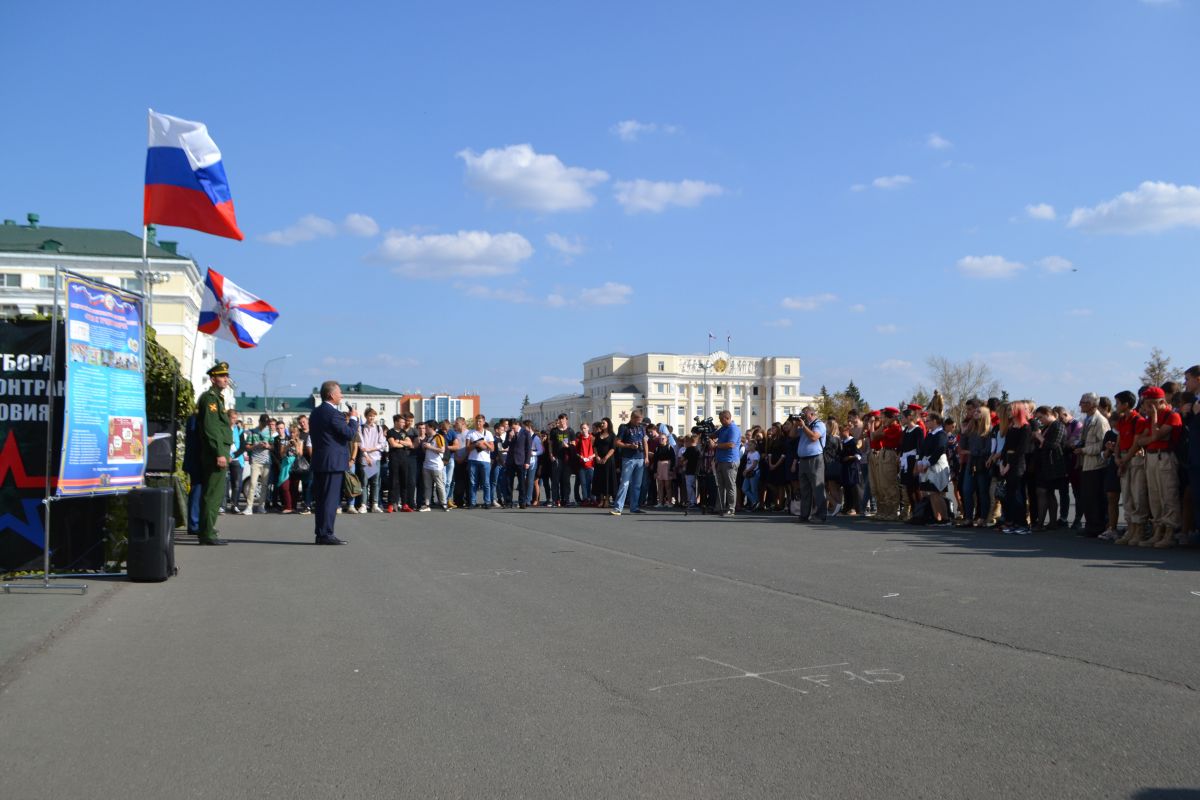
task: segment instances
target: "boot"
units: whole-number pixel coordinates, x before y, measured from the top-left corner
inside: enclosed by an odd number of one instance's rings
[[[1130,546],[1139,546],[1146,534],[1146,527],[1145,523],[1130,523],[1129,527],[1130,531],[1127,535],[1129,539],[1127,543]]]
[[[1158,549],[1164,549],[1174,547],[1176,543],[1174,529],[1170,526],[1164,526],[1162,536],[1154,543],[1154,547]]]
[[[1114,542],[1115,545],[1131,545],[1136,546],[1140,539],[1139,524],[1131,522],[1127,524],[1127,530],[1125,534]]]
[[[1137,545],[1141,547],[1150,547],[1155,546],[1161,535],[1161,530],[1160,526],[1154,525],[1152,528],[1152,534],[1147,538],[1142,539]]]

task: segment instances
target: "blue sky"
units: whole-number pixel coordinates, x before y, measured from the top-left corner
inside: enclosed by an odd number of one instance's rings
[[[1086,389],[1108,394],[1132,385],[1153,345],[1182,367],[1194,363],[1195,265],[1200,236],[1198,1],[959,2],[707,3],[311,4],[12,4],[0,13],[0,100],[9,111],[0,132],[2,216],[38,211],[44,224],[139,229],[147,108],[205,122],[222,151],[245,243],[169,228],[159,235],[278,307],[281,319],[254,352],[220,344],[246,391],[258,393],[266,360],[293,354],[270,368],[271,394],[299,393],[328,377],[411,391],[479,392],[489,415],[514,414],[524,393],[536,399],[577,388],[583,359],[610,351],[700,352],[710,329],[740,354],[801,356],[805,392],[856,382],[873,406],[895,403],[922,381],[928,355],[985,359],[1011,394],[1070,404]]]

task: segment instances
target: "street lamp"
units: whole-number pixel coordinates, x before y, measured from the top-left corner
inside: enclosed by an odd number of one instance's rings
[[[267,370],[271,363],[284,360],[292,357],[292,354],[287,354],[282,356],[270,359],[265,363],[262,371],[263,391],[263,396],[264,406],[269,407],[269,402],[267,382]]]
[[[153,327],[153,285],[167,282],[171,276],[167,272],[148,270],[138,270],[136,273],[146,287],[147,309],[147,324]]]

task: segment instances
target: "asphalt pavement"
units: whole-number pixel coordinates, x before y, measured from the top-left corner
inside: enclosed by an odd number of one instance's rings
[[[238,798],[1200,798],[1200,552],[1119,548],[1061,533],[1024,537],[845,520],[817,527],[770,516],[720,518],[659,511],[616,518],[591,509],[340,515],[336,528],[349,547],[314,547],[311,516],[221,517],[227,548],[200,548],[183,536],[176,545],[181,574],[164,584],[109,583],[77,601],[32,594],[0,595],[1,642],[15,643],[0,651],[0,785],[9,797]]]

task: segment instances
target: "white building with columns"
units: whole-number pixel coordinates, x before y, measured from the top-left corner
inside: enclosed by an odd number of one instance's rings
[[[618,426],[636,408],[657,423],[664,422],[677,430],[690,428],[695,417],[714,417],[727,408],[743,429],[786,419],[789,414],[798,413],[803,406],[816,403],[817,397],[801,393],[800,358],[791,357],[759,357],[737,356],[720,351],[703,355],[648,353],[633,355],[614,353],[590,359],[583,364],[582,394],[563,394],[524,406],[521,416],[531,419],[538,428],[550,423],[561,413],[566,413],[573,427],[608,416]]]

